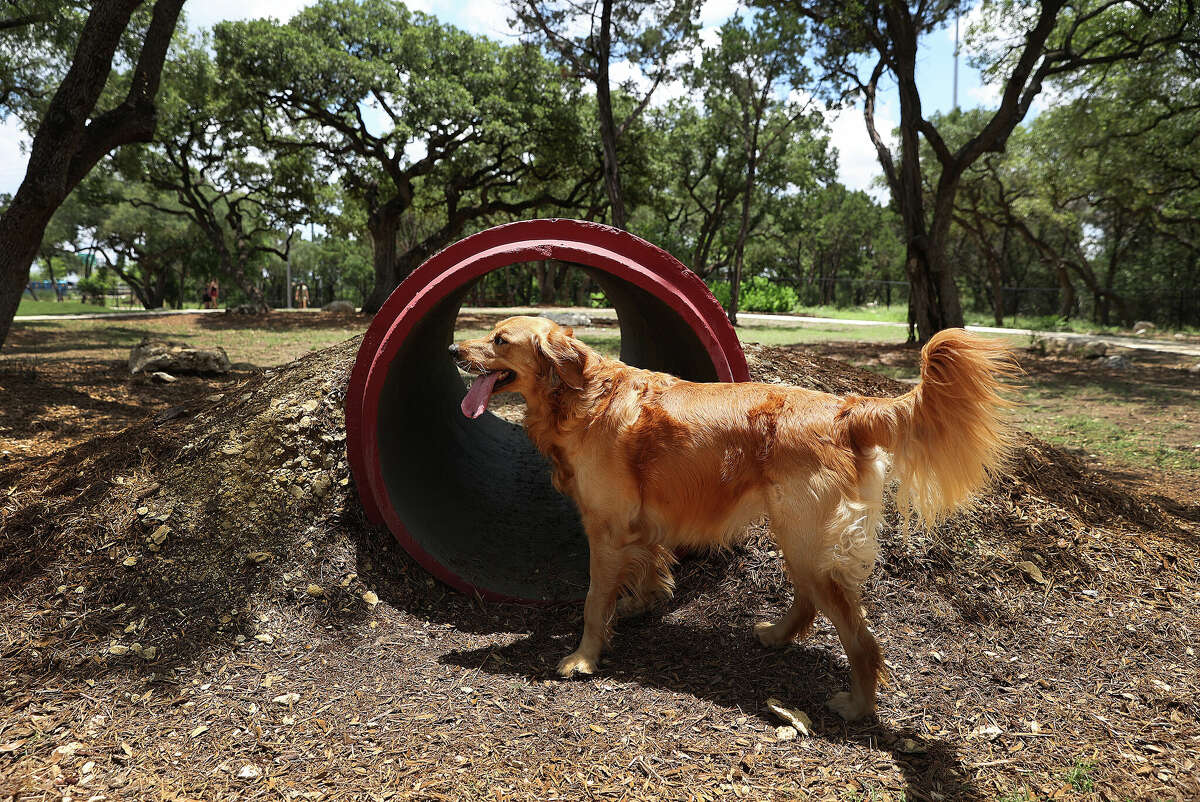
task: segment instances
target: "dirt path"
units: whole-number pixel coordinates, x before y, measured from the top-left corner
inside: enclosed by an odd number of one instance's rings
[[[623,623],[600,673],[590,680],[561,682],[553,668],[578,634],[579,608],[484,604],[441,587],[399,549],[392,535],[364,524],[345,470],[340,402],[354,341],[175,404],[121,434],[80,441],[54,456],[0,469],[0,798],[355,799],[741,799],[920,800],[1196,798],[1200,724],[1194,656],[1200,613],[1195,527],[1096,475],[1069,454],[1029,440],[1012,472],[971,515],[956,518],[935,537],[902,536],[891,518],[864,604],[885,651],[892,683],[882,691],[879,720],[847,725],[822,706],[848,682],[837,634],[823,623],[806,642],[773,652],[756,646],[749,628],[788,604],[787,582],[773,545],[761,529],[731,553],[684,560],[674,601],[642,618]],[[838,392],[899,393],[905,386],[801,350],[747,348],[754,376]],[[809,713],[812,735],[780,741],[767,697]]]
[[[1100,341],[1110,346],[1163,353],[1168,353],[1200,358],[1200,338],[1191,337],[1184,341],[1113,335],[1042,331],[1027,329],[978,326],[966,326],[968,330],[980,333],[1005,335],[1012,337],[1060,337],[1074,341]],[[784,327],[796,327],[808,325],[837,325],[894,328],[907,328],[907,324],[894,322],[739,312],[738,317],[743,323]],[[581,313],[593,318],[616,320],[615,310],[574,307],[518,307],[502,308],[464,307],[462,313],[503,317],[511,315],[538,315],[548,311]]]

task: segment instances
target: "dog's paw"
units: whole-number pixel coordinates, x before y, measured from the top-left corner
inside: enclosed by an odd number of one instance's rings
[[[562,659],[558,665],[557,671],[564,678],[569,678],[576,674],[585,674],[590,675],[595,673],[597,661],[578,652],[575,652]]]
[[[785,646],[793,639],[785,628],[774,622],[764,621],[754,625],[754,634],[762,645],[773,648]]]
[[[856,721],[872,713],[871,706],[864,700],[856,700],[851,693],[843,691],[832,696],[826,703],[829,708],[847,721]]]

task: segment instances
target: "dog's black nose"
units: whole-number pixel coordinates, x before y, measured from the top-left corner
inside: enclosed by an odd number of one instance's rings
[[[457,344],[451,344],[449,347],[449,352],[452,357],[457,358],[459,353],[459,348]]]

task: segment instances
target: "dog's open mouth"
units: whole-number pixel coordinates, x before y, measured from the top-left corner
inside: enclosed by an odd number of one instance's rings
[[[492,394],[502,387],[512,382],[517,377],[514,372],[507,370],[486,371],[475,377],[471,386],[461,404],[461,408],[464,415],[473,419],[482,415]]]

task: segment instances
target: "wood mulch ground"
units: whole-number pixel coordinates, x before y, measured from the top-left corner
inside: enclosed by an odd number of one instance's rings
[[[622,624],[601,672],[590,680],[560,681],[553,668],[578,637],[581,608],[484,604],[434,583],[387,534],[364,523],[345,465],[342,399],[356,339],[285,365],[147,404],[154,414],[108,432],[0,463],[0,799],[716,799],[1192,799],[1200,795],[1196,656],[1200,606],[1195,523],[1099,474],[1072,455],[1027,437],[1010,472],[979,504],[931,537],[901,534],[890,520],[865,602],[892,675],[876,720],[847,725],[822,704],[849,681],[845,659],[832,628],[822,622],[807,641],[774,652],[757,646],[751,625],[783,609],[790,599],[778,554],[760,529],[733,551],[683,561],[677,596],[660,610]],[[753,376],[842,393],[894,394],[906,386],[804,350],[747,347]],[[769,696],[812,716],[812,735],[781,742]],[[7,394],[63,383],[50,375],[3,373]]]

